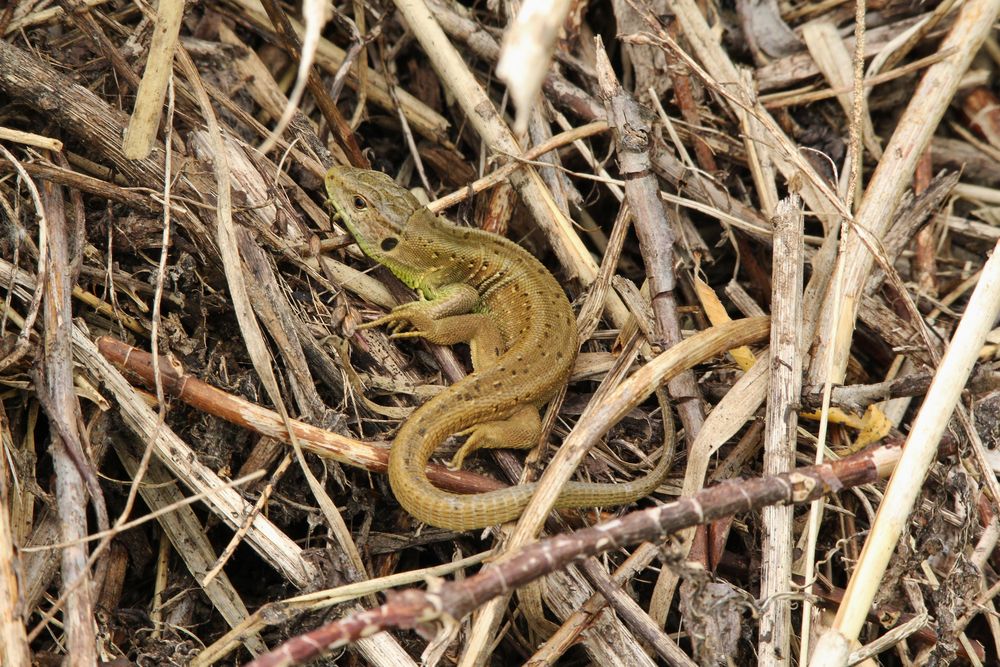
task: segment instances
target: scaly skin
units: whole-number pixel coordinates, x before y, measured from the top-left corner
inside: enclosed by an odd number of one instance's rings
[[[575,318],[561,286],[533,256],[507,239],[476,229],[459,227],[437,217],[383,173],[336,166],[325,176],[329,200],[364,252],[421,294],[422,300],[400,306],[368,326],[387,324],[395,337],[421,337],[438,344],[470,343],[474,372],[422,405],[403,423],[393,442],[389,462],[389,483],[399,503],[418,520],[438,527],[457,530],[477,529],[518,518],[534,491],[534,483],[473,495],[453,494],[432,486],[424,470],[435,449],[450,435],[467,433],[470,437],[452,462],[458,466],[468,452],[484,447],[532,448],[540,436],[539,410],[567,382],[578,348]],[[649,475],[626,484],[567,483],[557,501],[557,508],[576,508],[625,504],[651,493],[666,473],[670,462],[662,459]]]

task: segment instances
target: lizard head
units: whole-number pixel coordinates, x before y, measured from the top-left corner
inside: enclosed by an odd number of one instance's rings
[[[398,185],[388,175],[375,171],[340,166],[329,169],[324,180],[329,200],[338,215],[357,242],[362,251],[378,263],[393,267],[393,252],[402,240],[404,228],[413,213],[422,208],[420,202],[406,189]]]

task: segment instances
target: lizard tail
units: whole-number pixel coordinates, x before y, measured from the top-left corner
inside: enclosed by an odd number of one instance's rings
[[[455,424],[445,424],[435,415],[422,420],[415,414],[402,428],[394,441],[389,464],[389,481],[397,500],[407,512],[424,523],[452,530],[472,530],[513,520],[519,517],[537,487],[536,482],[478,494],[466,495],[452,493],[435,487],[426,476],[425,469],[432,453],[442,441],[458,430]],[[673,421],[669,419],[663,450],[657,465],[647,475],[627,483],[591,483],[572,481],[565,484],[555,504],[556,509],[570,509],[624,505],[648,495],[659,485],[671,467],[674,437]]]

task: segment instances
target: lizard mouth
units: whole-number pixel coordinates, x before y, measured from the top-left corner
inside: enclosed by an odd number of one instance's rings
[[[334,200],[329,197],[323,202],[332,222],[338,222],[341,224],[345,224],[345,217],[342,210],[337,205]]]
[[[327,252],[342,249],[354,245],[358,245],[356,240],[352,234],[348,231],[348,233],[336,234],[332,237],[322,241],[322,251]],[[329,213],[331,222],[340,224],[341,226],[349,229],[346,216],[343,213],[330,198],[325,201],[325,207]]]

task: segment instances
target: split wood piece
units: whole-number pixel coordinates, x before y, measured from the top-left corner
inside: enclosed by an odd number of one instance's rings
[[[277,413],[211,386],[174,367],[166,359],[160,358],[160,372],[165,392],[200,410],[261,434],[288,443],[287,433],[280,417]],[[379,473],[386,473],[388,458],[388,444],[358,441],[299,421],[291,420],[296,436],[306,451],[358,468]],[[98,349],[107,359],[121,368],[137,375],[144,383],[151,384],[153,376],[152,359],[150,354],[107,336],[97,339]],[[446,467],[432,464],[427,469],[428,476],[436,486],[460,493],[479,493],[505,487],[501,483],[484,476],[465,471],[450,471]]]
[[[394,594],[382,607],[337,621],[295,638],[251,663],[246,667],[267,667],[302,664],[324,652],[376,633],[394,628],[412,628],[438,622],[448,624],[464,617],[488,601],[580,559],[646,541],[659,540],[680,529],[777,504],[804,504],[827,495],[882,479],[892,471],[901,454],[901,445],[897,443],[857,454],[838,461],[802,468],[780,475],[726,482],[700,491],[692,497],[636,512],[593,527],[543,540],[522,548],[507,560],[466,579],[451,582],[433,581],[426,591],[411,589]]]
[[[801,336],[804,263],[803,218],[800,200],[795,194],[777,203],[774,225],[772,280],[772,322],[769,366],[770,377],[765,420],[763,473],[776,474],[795,468],[798,416],[797,406],[801,390],[804,341]],[[792,567],[794,530],[792,507],[770,506],[762,511],[763,535],[762,545],[761,598],[767,603],[761,613],[758,652],[763,664],[776,664],[790,660],[792,627],[791,618]]]
[[[173,70],[173,59],[184,11],[184,2],[159,2],[158,4],[144,73],[137,91],[134,108],[124,137],[123,152],[130,159],[146,158],[155,144],[169,80]]]
[[[525,664],[547,665],[556,663],[559,658],[575,644],[576,638],[587,630],[591,625],[592,619],[610,603],[600,592],[595,592],[585,603],[578,606],[565,620],[561,627],[551,636],[526,660]],[[626,586],[628,582],[652,562],[661,556],[661,551],[657,545],[651,542],[645,542],[634,550],[615,571],[612,575],[603,574],[603,578],[612,586],[619,588]],[[683,660],[678,659],[674,664],[687,665],[691,661],[686,655]],[[644,634],[641,629],[635,633]]]
[[[61,530],[61,540],[69,544],[62,550],[60,595],[66,602],[63,616],[66,632],[65,645],[67,652],[85,664],[94,664],[97,658],[94,619],[96,598],[95,589],[101,587],[106,569],[106,560],[100,561],[96,572],[91,572],[86,539],[88,531],[87,511],[89,494],[101,530],[108,530],[109,522],[105,501],[92,462],[85,451],[86,434],[81,432],[82,414],[74,388],[69,230],[65,214],[62,187],[45,181],[41,188],[40,207],[34,212],[40,219],[39,226],[48,237],[48,253],[41,271],[48,277],[44,281],[42,356],[33,377],[37,397],[48,420],[52,442],[50,451],[55,479],[55,497]]]
[[[680,321],[675,293],[677,283],[674,273],[676,231],[658,195],[659,187],[652,168],[650,155],[652,128],[643,116],[636,101],[619,83],[601,42],[596,38],[597,67],[600,90],[612,130],[626,197],[633,214],[635,230],[639,238],[640,252],[645,265],[654,319],[653,335],[647,340],[663,350],[670,349],[682,341]],[[676,402],[688,442],[692,443],[704,422],[701,395],[692,371],[686,370],[670,380],[667,384],[671,398]]]
[[[918,231],[931,229],[933,225],[925,225],[929,218],[939,211],[945,202],[952,194],[959,182],[960,172],[946,173],[942,172],[914,196],[904,195],[891,226],[881,240],[888,266],[894,264],[902,253],[914,243],[914,236]],[[882,283],[886,279],[885,268],[879,264],[873,269],[864,289],[865,294],[875,294]]]
[[[623,623],[645,642],[654,648],[655,653],[673,667],[696,667],[697,663],[692,660],[665,631],[660,623],[649,613],[619,584],[615,584],[595,558],[591,557],[583,561],[578,567],[587,579],[614,610],[617,615],[622,619]]]
[[[585,663],[610,667],[657,667],[658,663],[640,640],[640,634],[631,630],[629,620],[622,618],[612,609],[606,608],[589,618],[588,626],[580,632],[578,648],[586,654]],[[531,613],[547,613],[547,617],[561,620],[568,618],[585,604],[595,591],[578,567],[567,567],[554,572],[542,581],[536,581],[517,590],[517,608],[524,611],[526,605],[525,594],[535,588],[544,591],[544,608],[540,606]],[[696,667],[692,662],[673,663],[672,667]],[[604,564],[593,558],[587,561],[602,569]],[[548,625],[555,630],[556,623]]]

